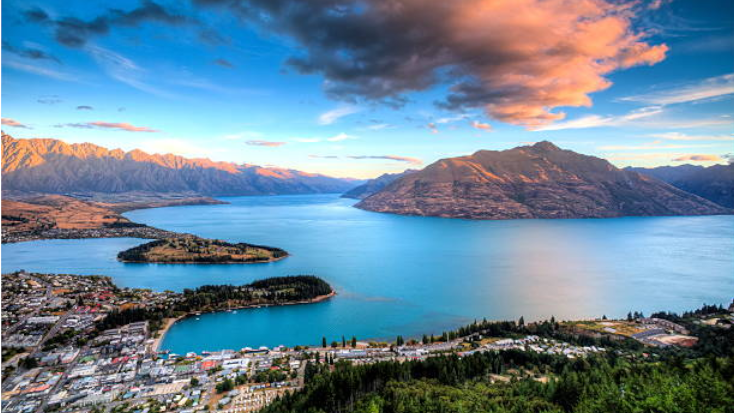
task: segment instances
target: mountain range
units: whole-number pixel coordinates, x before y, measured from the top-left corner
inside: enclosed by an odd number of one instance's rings
[[[561,149],[549,142],[543,142],[503,151],[480,150],[473,155],[439,160],[420,171],[402,176],[380,190],[357,203],[356,207],[371,211],[413,215],[476,219],[558,218],[599,218],[629,216],[700,215],[732,213],[729,209],[670,185],[653,177],[617,168],[606,160]]]
[[[624,169],[652,176],[668,183],[678,188],[710,200],[728,208],[734,208],[734,163],[725,165],[715,165],[707,167],[695,165],[665,166],[653,168],[635,168],[629,167]]]
[[[164,155],[150,154],[137,150],[126,152],[120,149],[110,150],[90,143],[70,144],[55,139],[18,139],[2,134],[2,191],[16,191],[55,194],[78,192],[103,193],[119,193],[137,191],[160,193],[191,193],[210,196],[271,195],[282,194],[340,193],[350,189],[362,182],[287,169],[223,162],[216,162],[202,158],[192,159],[169,154]]]
[[[410,173],[416,172],[416,170],[408,169],[399,173],[387,173],[379,176],[379,177],[369,180],[363,184],[356,187],[348,191],[341,196],[345,198],[363,199],[381,190],[394,181]]]

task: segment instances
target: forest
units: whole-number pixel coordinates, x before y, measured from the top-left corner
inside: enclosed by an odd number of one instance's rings
[[[708,326],[697,322],[697,316],[706,314],[698,310],[680,316],[669,313],[658,313],[653,316],[675,320],[698,334],[699,343],[691,348],[656,348],[637,346],[630,343],[616,342],[603,353],[577,358],[515,350],[477,352],[461,357],[456,354],[436,356],[421,360],[401,362],[389,361],[363,365],[352,365],[345,362],[321,363],[316,359],[307,364],[305,389],[286,395],[264,409],[263,413],[381,413],[576,412],[580,413],[605,412],[734,412],[734,330]],[[486,322],[474,323],[461,329],[468,337],[478,332],[507,335],[532,331],[541,336],[574,339],[573,335],[561,332],[549,321],[527,325],[510,321],[498,323]],[[576,340],[599,340],[578,336]]]

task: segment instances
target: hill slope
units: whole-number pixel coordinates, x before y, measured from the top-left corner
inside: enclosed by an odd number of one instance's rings
[[[191,192],[203,195],[220,196],[295,194],[342,192],[354,186],[352,181],[292,170],[212,161],[208,159],[190,159],[169,154],[165,155],[150,154],[137,150],[126,152],[119,149],[110,150],[89,143],[69,144],[54,139],[15,139],[8,135],[2,134],[2,180],[3,190],[49,193],[87,192],[110,193],[141,191],[164,193],[171,192]]]
[[[716,165],[708,167],[690,165],[670,166],[651,168],[625,168],[629,170],[655,177],[685,191],[692,193],[729,208],[734,208],[734,164]]]
[[[373,211],[403,214],[478,219],[553,218],[597,218],[626,216],[699,215],[731,213],[727,209],[651,177],[618,169],[605,160],[561,149],[549,142],[541,142],[531,146],[525,146],[503,151],[480,151],[468,156],[440,160],[420,171],[401,178],[355,205],[360,208]]]
[[[390,174],[390,173],[383,174],[376,178],[368,180],[367,182],[352,189],[343,194],[342,197],[346,198],[363,199],[381,190],[394,181],[410,173],[416,172],[417,170],[409,169],[402,172]]]

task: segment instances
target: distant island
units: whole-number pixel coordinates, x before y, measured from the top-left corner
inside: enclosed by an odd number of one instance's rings
[[[185,263],[218,264],[247,263],[256,263],[271,262],[287,257],[288,253],[279,248],[241,243],[234,244],[219,240],[213,240],[196,237],[182,237],[160,239],[134,247],[119,253],[117,257],[121,262],[142,263]]]
[[[561,149],[550,142],[543,142],[503,151],[482,150],[468,156],[440,160],[419,171],[403,175],[354,206],[371,211],[411,215],[474,219],[604,218],[630,216],[655,216],[731,214],[732,210],[649,176],[617,168],[606,160]]]

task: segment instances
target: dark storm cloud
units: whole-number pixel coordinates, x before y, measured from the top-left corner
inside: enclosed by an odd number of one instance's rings
[[[6,41],[2,41],[2,49],[6,51],[17,55],[26,58],[36,60],[48,60],[60,63],[62,62],[54,56],[47,53],[39,49],[29,47],[27,48],[23,48],[14,46]]]
[[[151,0],[143,0],[138,8],[127,11],[116,9],[109,9],[103,14],[89,20],[84,20],[71,16],[54,19],[44,10],[37,8],[30,9],[23,14],[28,22],[45,24],[51,26],[54,30],[56,40],[60,43],[69,47],[81,47],[92,37],[108,34],[111,28],[118,26],[137,27],[144,23],[152,21],[172,25],[195,24],[195,21],[186,16],[174,13]]]
[[[408,93],[425,90],[449,80],[453,83],[441,103],[442,107],[458,110],[482,106],[489,117],[534,128],[564,117],[563,113],[553,112],[553,108],[565,106],[591,106],[589,94],[609,87],[611,83],[605,76],[611,72],[639,65],[655,64],[665,58],[667,47],[663,45],[651,46],[643,41],[633,22],[637,15],[650,12],[647,8],[631,1],[593,0],[510,0],[487,2],[479,0],[429,1],[417,0],[193,0],[197,6],[233,13],[261,30],[293,39],[302,47],[285,62],[288,67],[305,74],[319,74],[325,77],[324,88],[329,96],[345,100],[365,99],[398,105],[404,102]]]

